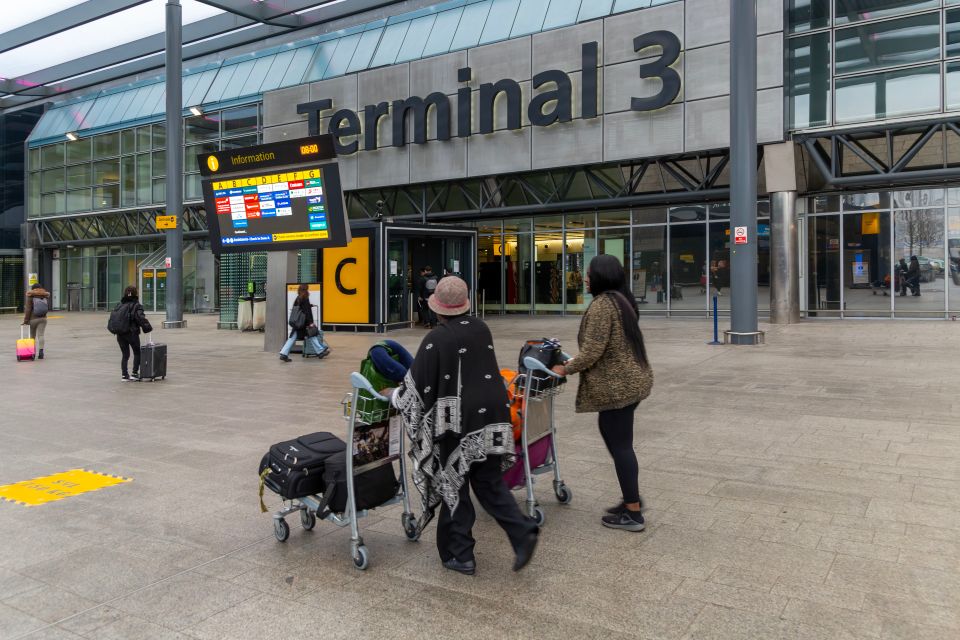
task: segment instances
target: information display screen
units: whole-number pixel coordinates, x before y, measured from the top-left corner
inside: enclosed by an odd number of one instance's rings
[[[216,252],[275,250],[345,246],[350,239],[336,162],[323,162],[324,147],[311,138],[200,156],[201,168],[206,168],[203,185],[211,240]],[[229,171],[223,170],[234,165],[243,169]],[[312,162],[303,162],[310,157]]]

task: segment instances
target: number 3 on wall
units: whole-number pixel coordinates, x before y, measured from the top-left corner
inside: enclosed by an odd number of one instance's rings
[[[638,53],[645,49],[656,46],[661,47],[662,51],[661,56],[655,61],[643,64],[638,68],[641,79],[659,78],[662,83],[661,89],[655,96],[644,98],[632,97],[631,102],[631,109],[637,111],[653,111],[669,105],[679,94],[681,86],[681,78],[678,72],[670,66],[678,60],[681,50],[681,44],[678,38],[674,33],[663,30],[659,30],[640,35],[634,38],[634,50]]]

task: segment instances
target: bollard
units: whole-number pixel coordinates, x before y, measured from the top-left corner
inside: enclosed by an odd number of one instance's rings
[[[719,345],[723,344],[719,341],[718,328],[718,297],[716,293],[714,293],[713,298],[713,341],[706,343],[709,345]]]

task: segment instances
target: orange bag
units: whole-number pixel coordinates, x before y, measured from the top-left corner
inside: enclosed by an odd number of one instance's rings
[[[524,401],[523,395],[514,382],[518,372],[508,369],[501,369],[500,372],[507,390],[508,401],[510,405],[511,423],[513,426],[513,433],[515,442],[520,441],[522,433],[523,405]]]

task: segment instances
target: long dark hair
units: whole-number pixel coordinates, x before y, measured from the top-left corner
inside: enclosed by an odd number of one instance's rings
[[[643,338],[638,322],[639,312],[633,293],[628,286],[625,271],[618,259],[611,255],[602,254],[593,258],[588,266],[589,292],[596,298],[605,293],[609,293],[611,298],[616,302],[621,318],[627,340],[631,346],[638,362],[644,367],[649,366]],[[583,320],[579,331],[583,332]]]

